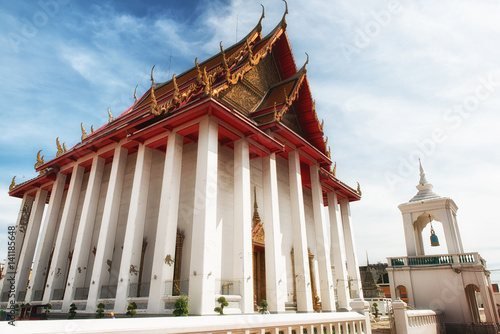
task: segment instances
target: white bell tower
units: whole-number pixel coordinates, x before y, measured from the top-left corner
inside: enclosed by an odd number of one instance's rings
[[[397,206],[402,211],[407,254],[409,256],[418,256],[425,255],[422,234],[423,229],[432,221],[438,221],[442,223],[448,252],[448,254],[452,254],[463,253],[463,248],[456,217],[456,213],[458,208],[454,201],[450,198],[439,196],[432,191],[433,185],[427,181],[420,161],[420,180],[417,186],[418,192],[409,202]]]

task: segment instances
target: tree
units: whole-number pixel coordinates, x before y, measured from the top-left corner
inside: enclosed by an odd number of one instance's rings
[[[224,315],[223,311],[224,307],[228,306],[229,304],[224,296],[220,296],[217,300],[217,301],[220,305],[220,307],[218,307],[214,308],[214,311],[219,313],[219,315]]]
[[[96,318],[103,318],[104,316],[104,310],[105,304],[101,303],[100,302],[97,306],[96,314]]]
[[[69,313],[70,315],[68,319],[74,319],[76,315],[77,311],[76,313],[77,308],[75,304],[76,303],[72,303],[70,306]]]
[[[375,317],[376,320],[380,314],[379,312],[378,305],[377,303],[373,303],[373,306],[372,304],[374,312],[373,313]]]
[[[259,305],[260,307],[259,313],[264,314],[268,313],[267,306],[268,308],[268,303],[267,301],[263,299],[260,303]]]
[[[136,315],[137,304],[134,302],[133,302],[129,304],[127,308],[127,312],[126,315],[133,317],[135,315]]]
[[[189,312],[189,300],[187,296],[183,294],[176,300],[174,307],[175,305],[175,309],[172,313],[176,316],[188,316]]]

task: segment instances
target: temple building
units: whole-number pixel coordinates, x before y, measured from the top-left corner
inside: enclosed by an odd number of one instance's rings
[[[500,323],[498,311],[494,297],[494,292],[486,262],[477,252],[465,252],[462,244],[457,217],[458,205],[450,198],[441,196],[433,192],[433,185],[427,181],[422,165],[420,165],[420,178],[416,195],[406,203],[399,205],[403,220],[407,257],[388,257],[388,271],[392,300],[402,299],[403,295],[407,294],[407,303],[414,308],[421,310],[425,309],[442,312],[447,333],[468,333],[466,325],[483,326],[493,326]],[[446,253],[435,255],[426,255],[424,242],[430,242],[432,246],[440,246],[440,240],[446,244]],[[439,240],[432,223],[442,225],[444,233]],[[430,224],[430,233],[428,241],[424,241],[423,234],[424,228]]]
[[[138,314],[171,314],[178,295],[189,295],[191,315],[215,315],[216,299],[223,294],[229,303],[227,313],[253,314],[265,298],[270,313],[349,310],[351,299],[363,297],[349,203],[360,200],[361,193],[337,179],[330,152],[308,83],[306,63],[300,69],[296,66],[286,31],[286,12],[279,24],[266,37],[261,34],[261,21],[239,42],[202,62],[194,61],[194,67],[164,83],[156,83],[152,69],[150,88],[116,119],[108,108],[109,122],[88,134],[82,122],[82,141],[68,149],[57,140],[57,157],[47,162],[39,151],[35,168],[40,175],[21,184],[12,183],[9,194],[22,200],[16,226],[16,246],[15,303],[51,303],[53,312],[67,313],[71,304],[76,303],[80,313],[95,313],[98,304],[103,303],[108,311],[123,314],[131,302],[138,304]],[[4,279],[1,283],[1,309],[8,306],[10,283]]]

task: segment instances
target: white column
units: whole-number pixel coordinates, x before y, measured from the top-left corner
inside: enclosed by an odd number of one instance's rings
[[[240,306],[242,313],[254,313],[253,300],[253,281],[252,252],[251,219],[252,215],[251,206],[250,167],[248,140],[240,139],[234,143],[234,239],[233,243],[234,247],[233,253],[234,275],[234,279],[240,281],[240,289],[241,297]]]
[[[403,221],[405,238],[407,251],[407,255],[410,256],[416,256],[417,254],[417,247],[415,235],[415,230],[413,224],[412,216],[411,213],[403,213]]]
[[[118,313],[125,313],[128,305],[129,284],[137,283],[140,270],[140,261],[141,257],[145,222],[152,161],[152,150],[144,145],[139,145],[136,164],[133,181],[129,211],[127,221],[122,255],[119,273],[114,309]]]
[[[92,238],[101,185],[106,160],[96,155],[93,160],[82,209],[82,213],[75,242],[71,265],[69,271],[66,290],[62,307],[62,312],[68,312],[70,305],[73,300],[76,288],[82,288],[84,284],[87,268],[88,257],[90,252],[90,245]]]
[[[346,260],[345,247],[342,223],[340,208],[338,202],[337,194],[334,192],[329,192],[327,195],[331,237],[331,257],[333,260],[335,272],[334,283],[337,289],[337,295],[340,308],[349,310],[350,295],[349,294],[348,277],[346,267]]]
[[[21,232],[21,225],[24,225],[25,230],[28,224],[31,212],[35,198],[34,196],[28,196],[26,193],[23,197],[23,202],[18,215],[16,227],[16,235],[15,256],[16,266],[18,265],[22,248],[24,244],[24,241],[27,231]]]
[[[282,253],[282,235],[280,227],[279,202],[276,157],[275,152],[262,158],[264,217],[263,225],[265,234],[265,261],[266,283],[266,297],[269,305],[268,306],[269,311],[275,313],[284,312],[287,295],[287,290],[285,281],[286,277],[286,272],[283,254]]]
[[[359,269],[359,265],[357,257],[352,225],[349,201],[346,199],[342,199],[340,202],[341,205],[342,221],[346,251],[346,256],[348,269],[348,273],[351,285],[351,290],[353,290],[355,295],[354,294],[353,298],[363,298],[360,274]]]
[[[122,193],[122,189],[124,176],[128,153],[128,150],[122,147],[116,147],[110,173],[110,177],[104,206],[102,219],[92,273],[91,282],[87,301],[86,312],[95,313],[98,298],[100,294],[101,286],[108,283],[110,274],[107,261],[112,261],[114,244],[120,204]]]
[[[218,124],[214,119],[207,117],[200,120],[197,155],[193,220],[192,245],[190,263],[189,293],[191,300],[191,313],[196,315],[213,314],[215,305],[215,279],[214,275],[215,261],[221,261],[214,258],[216,246],[216,240],[215,236],[217,213],[218,137]]]
[[[84,173],[84,167],[78,165],[73,167],[73,169],[60,224],[57,235],[55,247],[49,272],[49,275],[43,297],[43,303],[48,303],[52,298],[52,294],[54,290],[64,288],[66,275],[65,275],[73,229],[75,221],[75,218],[81,190]]]
[[[296,150],[288,153],[290,189],[292,215],[293,233],[294,256],[296,280],[297,311],[302,312],[313,312],[312,297],[309,266],[306,227],[304,205],[299,153]]]
[[[464,249],[461,249],[461,243],[459,239],[459,234],[455,228],[456,225],[451,211],[448,209],[443,209],[441,210],[446,211],[442,214],[445,216],[446,221],[443,221],[443,229],[445,234],[447,247],[449,254],[453,254],[462,253]]]
[[[318,264],[318,269],[321,301],[322,311],[336,311],[334,293],[334,288],[331,267],[330,253],[327,240],[328,234],[324,216],[324,204],[322,189],[319,176],[319,165],[313,165],[308,168],[310,168],[311,182],[312,200],[314,220],[316,239],[316,249]]]
[[[67,176],[61,173],[58,173],[52,188],[49,202],[38,246],[36,252],[28,290],[26,298],[26,302],[32,302],[35,295],[35,291],[44,290],[45,279],[48,274],[49,270],[48,266],[56,231],[57,220],[60,212]]]
[[[47,190],[38,189],[32,207],[22,248],[17,268],[16,279],[15,278],[16,284],[16,297],[18,297],[20,293],[26,290],[31,269],[41,223],[44,209],[46,202],[48,193]]]
[[[22,220],[26,219],[28,216],[28,212],[30,212],[32,204],[34,200],[34,196],[28,196],[25,192],[23,198],[16,222],[15,232],[14,259],[14,263],[10,265],[8,259],[6,264],[8,269],[4,274],[9,275],[2,281],[3,283],[0,298],[4,297],[4,293],[8,293],[10,289],[11,281],[7,280],[11,275],[16,276],[12,273],[15,273],[25,235],[25,232],[23,233],[19,231],[19,226]]]
[[[153,314],[164,313],[164,297],[172,293],[172,291],[165,291],[165,281],[174,279],[174,275],[177,227],[179,203],[182,163],[183,141],[184,138],[176,133],[172,133],[168,137],[164,168],[157,226],[156,238],[152,269],[148,307],[148,313]]]

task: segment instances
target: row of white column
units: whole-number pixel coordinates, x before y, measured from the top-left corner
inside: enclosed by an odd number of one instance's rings
[[[105,260],[112,258],[128,150],[118,146],[114,153],[93,268],[86,268],[94,226],[105,161],[97,155],[92,163],[70,267],[66,277],[66,269],[76,212],[83,183],[84,167],[77,165],[73,168],[58,232],[56,226],[63,198],[66,175],[59,173],[53,185],[38,248],[34,253],[48,191],[39,189],[34,199],[25,196],[22,205],[31,204],[31,215],[19,260],[16,278],[16,291],[22,290],[28,282],[29,272],[34,258],[34,264],[25,301],[34,300],[34,292],[45,289],[42,301],[49,302],[55,289],[65,289],[62,311],[67,311],[78,287],[82,287],[88,269],[92,271],[86,311],[95,312],[101,287],[108,282],[110,274]],[[189,289],[192,314],[213,314],[215,294],[215,238],[217,211],[217,188],[218,124],[215,118],[205,117],[200,121],[193,211],[192,248],[190,262]],[[321,299],[323,311],[335,311],[334,290],[336,286],[340,308],[349,308],[349,285],[358,298],[362,295],[348,200],[338,198],[335,192],[328,193],[330,240],[329,244],[318,165],[312,165],[310,169]],[[148,313],[162,313],[164,308],[165,280],[173,280],[174,266],[167,258],[174,258],[175,250],[182,164],[183,137],[172,132],[168,137],[164,168],[154,255],[148,303]],[[243,313],[253,313],[253,287],[251,229],[251,194],[249,148],[247,139],[239,139],[234,146],[234,279],[241,282],[241,309]],[[152,151],[144,145],[139,145],[118,279],[114,311],[123,314],[128,306],[128,288],[139,279],[131,273],[131,268],[139,266],[146,213],[147,197],[152,159]],[[282,257],[277,174],[275,153],[263,157],[263,172],[266,262],[266,294],[271,312],[283,312],[287,295],[285,265]],[[299,152],[293,151],[288,154],[296,280],[297,308],[300,312],[313,312]],[[57,235],[50,268],[47,268],[55,235]],[[331,270],[332,261],[335,267],[335,276]]]

